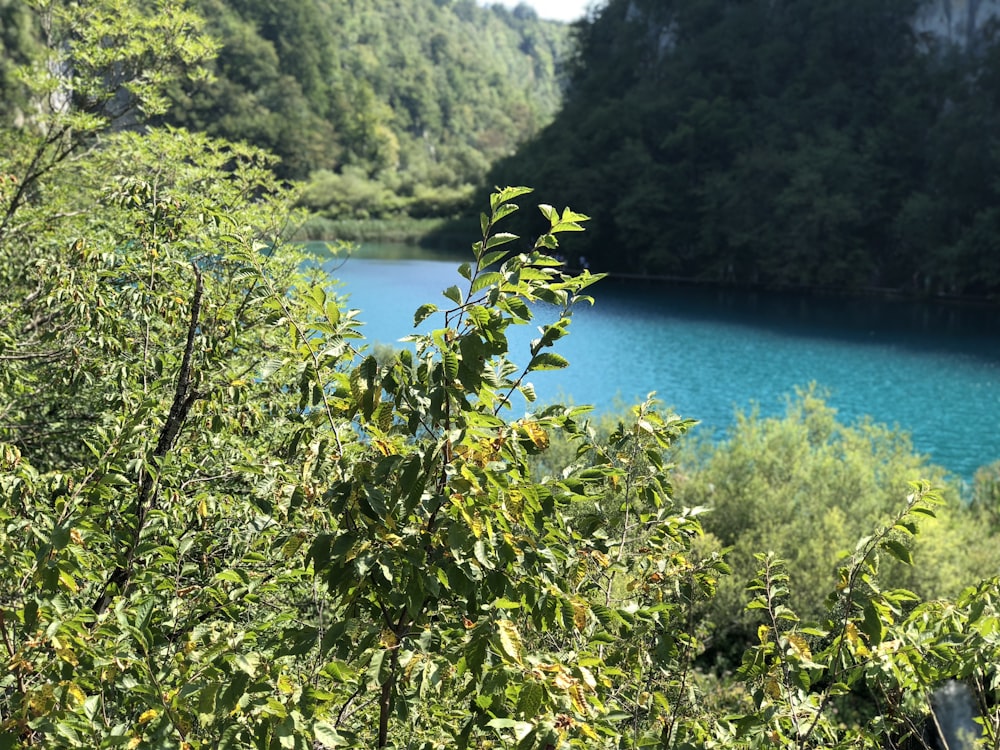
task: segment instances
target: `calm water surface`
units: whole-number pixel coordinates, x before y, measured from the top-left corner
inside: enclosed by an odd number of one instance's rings
[[[605,280],[591,289],[597,305],[577,310],[569,337],[556,349],[572,362],[568,370],[532,374],[540,402],[568,398],[604,409],[639,400],[651,391],[682,415],[700,420],[699,430],[724,430],[733,420],[734,410],[758,405],[763,414],[779,414],[793,388],[815,382],[829,392],[829,402],[846,422],[867,416],[910,432],[916,449],[960,476],[970,478],[977,467],[1000,458],[1000,310],[871,300],[812,299],[797,295],[650,285]],[[425,301],[447,306],[440,290],[461,281],[455,272],[459,260],[364,258],[364,252],[331,273],[350,297],[349,306],[361,309],[368,341],[393,344],[412,331],[412,312]],[[526,344],[537,333],[533,325],[520,337],[511,336],[516,361],[527,361]],[[541,323],[552,319],[552,311],[538,310]]]

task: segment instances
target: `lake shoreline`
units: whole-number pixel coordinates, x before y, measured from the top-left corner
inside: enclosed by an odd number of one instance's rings
[[[855,289],[805,285],[756,284],[703,279],[675,275],[639,274],[608,271],[606,280],[650,285],[689,286],[712,290],[730,290],[746,292],[772,292],[814,295],[820,297],[845,299],[854,298],[870,298],[888,300],[927,303],[940,303],[982,307],[993,309],[1000,307],[1000,297],[984,296],[975,296],[923,293],[891,287],[863,287]],[[567,268],[574,273],[580,269]]]
[[[589,289],[597,304],[578,307],[570,335],[560,342],[559,351],[572,364],[568,369],[532,374],[540,403],[568,398],[603,411],[622,403],[633,403],[654,390],[680,414],[700,419],[703,429],[727,430],[736,411],[759,408],[764,416],[782,413],[786,395],[813,382],[830,395],[830,404],[848,424],[869,417],[877,423],[897,426],[911,435],[916,450],[967,481],[978,468],[1000,458],[1000,438],[995,430],[1000,413],[1000,306],[983,307],[944,300],[923,300],[856,295],[850,300],[836,295],[767,290],[612,276]],[[333,273],[364,323],[367,341],[395,346],[413,327],[413,311],[426,302],[438,300],[444,287],[462,282],[455,268],[468,254],[440,253],[432,260],[420,248],[387,248],[393,255],[379,259],[376,246],[369,246]],[[526,351],[536,330],[531,325],[508,334],[517,351]],[[539,309],[538,325],[549,313]]]
[[[861,298],[980,307],[992,309],[1000,308],[1000,296],[975,296],[925,292],[903,288],[874,286],[854,288],[809,285],[767,284],[720,280],[665,274],[645,274],[614,271],[591,270],[607,274],[607,280],[648,285],[689,286],[713,290],[736,290],[750,292],[768,292],[806,294],[824,298],[849,299]],[[415,246],[435,253],[439,258],[443,255],[452,256],[459,262],[469,259],[469,251],[456,249],[455,245],[468,239],[470,234],[456,231],[447,235],[448,243],[438,230],[448,219],[417,219],[406,217],[399,219],[379,219],[324,221],[322,226],[306,224],[297,234],[296,241],[315,243],[343,241],[361,244]],[[327,231],[338,228],[326,237],[313,236],[310,227]],[[577,273],[582,269],[566,265],[566,272]],[[328,236],[336,236],[339,240],[330,240]]]

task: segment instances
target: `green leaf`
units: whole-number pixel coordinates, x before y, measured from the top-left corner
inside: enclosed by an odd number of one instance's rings
[[[485,542],[481,539],[477,539],[473,546],[473,552],[476,559],[482,567],[488,570],[492,570],[495,566],[488,553]]]
[[[552,234],[569,231],[572,232],[581,232],[585,229],[575,222],[565,223],[567,222],[558,222],[555,226],[551,227],[550,232]]]
[[[521,740],[531,734],[535,728],[534,724],[527,722],[517,721],[509,719],[501,718],[492,720],[486,725],[492,728],[499,729],[512,729],[517,740]]]
[[[457,285],[453,285],[444,291],[443,294],[445,297],[459,305],[462,305],[462,293]]]
[[[257,672],[260,661],[260,655],[256,653],[250,653],[246,654],[235,654],[232,659],[234,666],[235,666],[252,678]]]
[[[464,652],[466,663],[474,675],[481,676],[483,673],[483,669],[487,655],[489,642],[485,632],[479,628],[473,631],[473,637],[466,645]]]
[[[486,243],[486,250],[489,250],[495,247],[498,247],[519,239],[519,236],[511,233],[497,233],[489,238]]]
[[[500,598],[493,602],[493,608],[508,610],[521,608],[522,603],[505,598]]]
[[[474,294],[479,291],[485,288],[502,283],[504,279],[503,275],[498,272],[484,272],[477,277],[471,286],[470,294]]]
[[[332,325],[337,325],[341,318],[341,311],[335,300],[329,300],[325,306],[325,311],[328,322]]]
[[[482,255],[479,259],[479,266],[481,270],[496,263],[507,255],[507,251],[495,251]]]
[[[313,726],[313,737],[316,742],[326,747],[332,748],[346,746],[350,744],[336,729],[334,726],[326,722],[318,721]]]
[[[490,200],[492,212],[496,212],[500,205],[516,199],[516,198],[533,192],[533,188],[519,186],[517,187],[510,187],[498,188],[496,192],[491,195]]]
[[[516,711],[526,719],[532,719],[539,715],[541,708],[544,695],[544,689],[542,684],[536,681],[532,680],[523,685],[518,698]]]
[[[543,215],[549,222],[550,226],[554,226],[559,220],[559,215],[557,210],[552,206],[548,204],[540,204],[538,207]]]
[[[521,297],[516,297],[504,301],[503,306],[514,316],[523,321],[529,321],[532,317],[531,310]]]
[[[560,223],[572,223],[590,220],[590,216],[572,211],[570,208],[566,207],[563,212],[560,218]]]
[[[512,203],[505,203],[505,204],[498,206],[493,213],[493,223],[495,223],[519,209],[519,205]],[[485,229],[483,231],[485,235]]]
[[[414,327],[418,326],[421,323],[428,317],[437,311],[438,307],[431,303],[427,303],[420,306],[414,314]]]
[[[459,359],[456,353],[449,349],[443,349],[441,354],[446,373],[449,379],[453,380],[457,377],[459,369]]]
[[[527,370],[532,371],[553,370],[562,369],[568,366],[569,362],[563,356],[550,352],[543,352],[534,356],[529,363]]]
[[[898,560],[907,565],[912,565],[912,558],[910,550],[903,544],[897,540],[891,539],[886,539],[883,544],[886,551]]]
[[[339,683],[346,683],[355,678],[355,672],[350,665],[345,662],[339,660],[335,660],[325,665],[321,671],[335,681]]]
[[[870,644],[874,646],[881,644],[883,639],[884,629],[883,623],[875,604],[870,599],[864,603],[863,611],[864,615],[860,628],[869,638]]]
[[[377,649],[373,654],[367,669],[367,675],[370,685],[381,687],[389,678],[391,673],[391,658],[386,658],[389,652],[385,649]]]

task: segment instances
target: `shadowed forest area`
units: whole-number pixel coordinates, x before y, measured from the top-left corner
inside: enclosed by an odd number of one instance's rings
[[[527,171],[545,201],[587,207],[593,218],[592,230],[580,243],[581,252],[599,269],[750,285],[848,289],[884,288],[922,295],[995,296],[1000,286],[1000,230],[997,193],[1000,50],[997,19],[989,16],[990,6],[966,4],[888,0],[831,3],[710,0],[612,0],[596,18],[575,27],[576,47],[565,104],[555,122],[491,173],[489,184],[502,184]],[[942,14],[947,5],[953,36],[928,21]]]

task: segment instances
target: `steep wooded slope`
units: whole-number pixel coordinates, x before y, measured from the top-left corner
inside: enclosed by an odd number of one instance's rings
[[[982,17],[974,35],[959,46],[915,22],[938,10],[913,0],[850,0],[834,3],[811,0],[611,0],[605,12],[580,28],[578,53],[564,110],[549,128],[491,174],[489,184],[528,180],[551,202],[593,214],[592,230],[582,240],[591,263],[602,269],[683,276],[728,283],[817,286],[843,288],[890,287],[923,293],[996,294],[1000,287],[1000,155],[995,137],[1000,125],[1000,51],[993,21]]]
[[[343,0],[333,3],[316,0],[199,0],[194,4],[209,20],[209,29],[223,44],[215,65],[216,81],[185,92],[177,91],[169,120],[191,128],[263,146],[281,156],[281,175],[298,178],[314,177],[307,199],[313,207],[336,217],[438,212],[468,193],[467,186],[480,181],[492,162],[505,155],[551,120],[561,101],[560,62],[568,36],[564,25],[540,20],[526,5],[509,12],[500,6],[484,9],[471,0]]]
[[[561,104],[564,59],[569,37],[566,25],[540,19],[526,4],[509,11],[502,6],[482,7],[473,0],[190,0],[189,5],[207,20],[206,30],[219,42],[218,58],[210,65],[211,79],[175,85],[170,93],[173,105],[160,121],[263,147],[279,156],[278,176],[311,181],[305,203],[335,218],[448,214],[468,198],[491,165],[549,123]],[[20,87],[10,78],[14,63],[22,62],[44,35],[44,18],[16,0],[0,0],[0,111],[16,108],[28,113],[32,108],[18,100]]]

